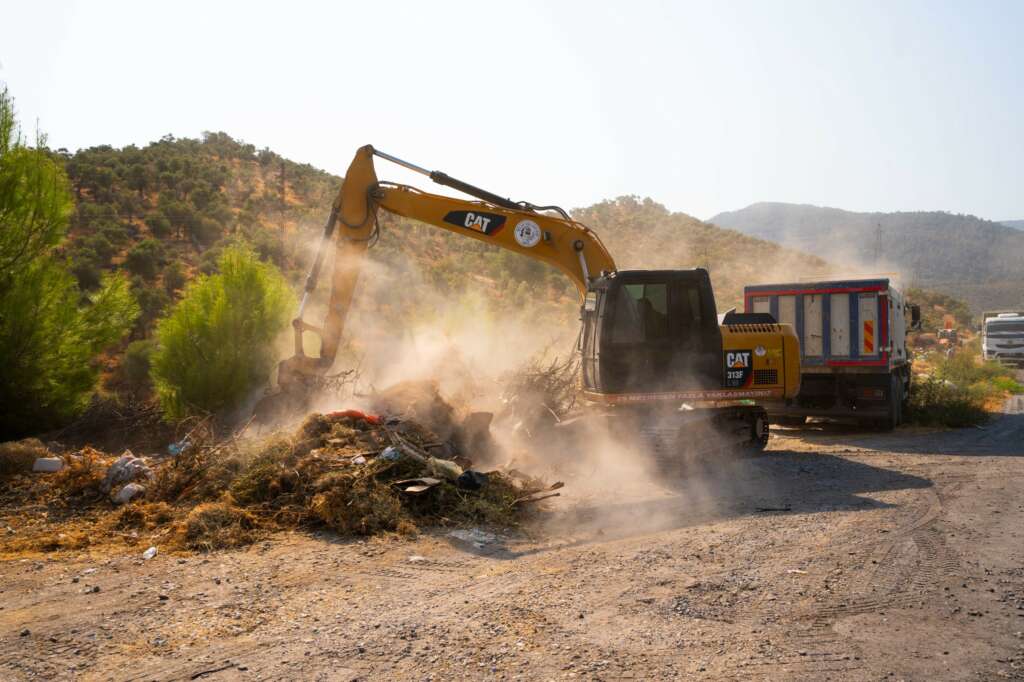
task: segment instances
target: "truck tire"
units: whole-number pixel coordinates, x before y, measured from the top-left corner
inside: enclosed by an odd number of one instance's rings
[[[902,423],[902,418],[904,395],[902,380],[898,374],[892,374],[890,380],[890,388],[888,406],[889,414],[885,417],[879,420],[879,428],[886,431],[890,431],[894,429]]]

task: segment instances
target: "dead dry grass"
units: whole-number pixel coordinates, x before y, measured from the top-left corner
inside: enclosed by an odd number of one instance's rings
[[[365,419],[357,413],[312,414],[295,432],[246,441],[198,442],[180,456],[152,463],[154,474],[144,497],[119,508],[99,488],[114,456],[89,448],[65,455],[66,467],[52,475],[19,474],[13,477],[13,486],[0,495],[0,554],[71,551],[110,546],[147,547],[155,543],[168,550],[205,551],[243,546],[277,529],[328,528],[342,535],[415,534],[422,528],[463,524],[517,525],[529,511],[516,501],[538,486],[535,481],[514,480],[499,472],[489,472],[485,485],[473,491],[447,479],[420,493],[403,492],[395,482],[436,475],[430,452],[444,440],[433,430],[413,421]],[[445,411],[419,404],[418,408],[443,422]],[[379,457],[390,446],[397,446],[402,455],[396,459]],[[455,455],[466,464],[469,452]],[[445,440],[446,454],[454,446]]]
[[[234,505],[229,501],[203,503],[197,506],[188,513],[182,524],[182,539],[184,546],[189,549],[203,551],[234,548],[250,544],[259,536],[258,529],[259,524],[254,516],[245,510]]]

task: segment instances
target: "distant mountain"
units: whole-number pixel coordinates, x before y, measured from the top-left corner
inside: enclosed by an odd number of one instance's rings
[[[1001,224],[1010,227],[1020,230],[1024,230],[1024,220],[1005,220],[1000,222]]]
[[[841,266],[851,272],[898,272],[906,282],[962,298],[976,311],[991,307],[1015,306],[1024,303],[1024,231],[973,216],[938,212],[860,213],[825,207],[780,203],[757,203],[743,209],[716,215],[709,222],[815,255]]]
[[[732,307],[742,308],[742,289],[747,284],[762,283],[785,277],[816,276],[829,271],[831,266],[822,259],[732,230],[722,229],[681,212],[672,212],[662,205],[648,198],[624,196],[573,210],[573,217],[596,231],[621,269],[670,269],[702,266],[709,270],[720,312]]]

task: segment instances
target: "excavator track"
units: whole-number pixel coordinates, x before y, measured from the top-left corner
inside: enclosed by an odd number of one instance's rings
[[[737,405],[726,407],[702,408],[687,410],[623,409],[584,413],[562,422],[557,428],[562,442],[584,444],[596,433],[606,432],[622,445],[624,456],[648,456],[663,474],[682,478],[694,470],[705,469],[723,458],[750,457],[762,453],[768,441],[769,428],[767,415],[763,407],[755,405]]]
[[[724,408],[702,409],[679,413],[680,419],[667,422],[663,415],[643,425],[637,432],[641,446],[652,458],[662,472],[685,476],[692,464],[704,467],[721,457],[747,457],[759,455],[768,443],[768,419],[764,409],[759,406],[739,406]]]

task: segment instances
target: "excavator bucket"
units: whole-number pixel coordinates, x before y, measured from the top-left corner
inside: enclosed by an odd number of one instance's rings
[[[304,409],[321,384],[323,376],[333,365],[354,291],[358,281],[367,248],[377,235],[376,208],[372,195],[377,186],[377,179],[373,165],[373,148],[366,146],[359,149],[350,165],[324,228],[318,249],[305,283],[302,299],[296,316],[292,321],[294,337],[294,355],[279,363],[277,379],[278,389],[259,400],[254,411],[254,418],[261,423],[273,423],[285,415]],[[340,222],[340,231],[336,238],[336,250],[327,315],[322,329],[306,322],[304,316],[311,297],[316,288],[328,249]],[[320,340],[319,354],[314,357],[305,353],[305,336],[309,332]]]

